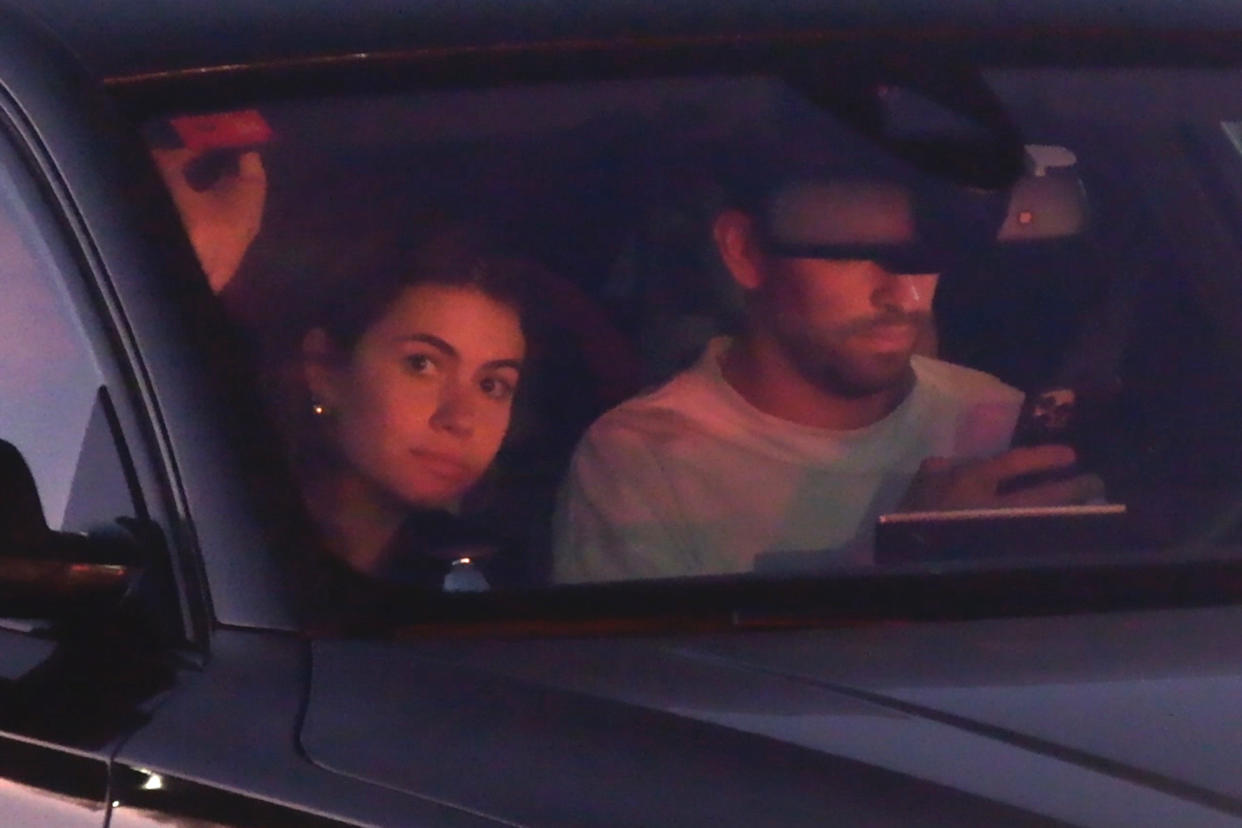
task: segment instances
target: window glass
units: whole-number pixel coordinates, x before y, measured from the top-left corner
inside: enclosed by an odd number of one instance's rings
[[[1231,148],[1242,89],[1233,73],[938,69],[912,75],[712,76],[565,83],[265,102],[253,109],[159,117],[146,124],[152,147],[214,288],[249,343],[318,545],[319,571],[335,601],[397,584],[434,590],[664,578],[1036,566],[1226,553],[1237,535],[1242,462],[1242,290],[1242,167]]]
[[[101,373],[62,284],[63,272],[47,241],[46,226],[40,225],[33,199],[37,197],[6,146],[0,145],[0,262],[5,298],[0,304],[0,437],[18,447],[31,469],[40,493],[48,525],[57,530],[64,525],[81,456],[102,385]]]

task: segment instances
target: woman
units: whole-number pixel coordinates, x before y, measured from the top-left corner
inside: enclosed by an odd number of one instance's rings
[[[410,238],[357,238],[326,270],[338,272],[298,335],[293,419],[288,423],[305,502],[322,538],[325,553],[319,589],[340,596],[343,581],[357,583],[359,577],[441,589],[453,560],[486,543],[458,516],[464,499],[488,471],[509,429],[514,398],[527,351],[519,295],[531,266],[500,254],[476,230],[438,221]]]
[[[526,383],[527,428],[508,440],[506,462],[486,487],[489,512],[526,554],[498,556],[490,573],[509,583],[544,583],[550,564],[546,550],[553,493],[578,435],[594,417],[638,390],[639,363],[631,344],[578,286],[533,264],[500,257],[481,235],[440,220],[406,222],[398,235],[377,228],[406,213],[381,185],[381,198],[355,198],[349,211],[312,199],[267,209],[267,172],[257,152],[246,152],[205,189],[190,183],[189,170],[206,159],[202,150],[154,149],[155,159],[177,205],[213,291],[276,378],[275,410],[289,436],[306,501],[334,556],[353,572],[432,584],[444,581],[440,556],[478,541],[463,535],[464,521],[446,519],[491,459],[506,427],[494,418],[509,415],[513,383],[503,371],[483,378],[498,402],[468,444],[468,456],[458,456],[460,445],[443,443],[445,415],[427,413],[425,397],[388,420],[385,405],[399,405],[357,382],[373,354],[364,331],[396,302],[403,311],[458,311],[470,321],[494,317],[497,304],[516,313],[518,289],[539,295],[540,383]],[[365,442],[397,428],[413,428],[409,418],[435,430],[437,449],[391,447],[398,459]],[[437,353],[434,339],[422,339],[425,353],[404,355],[406,369],[414,359],[423,378],[444,378],[439,361],[451,355],[455,372],[468,371],[466,348]],[[440,320],[408,319],[416,327],[432,322],[464,333],[472,344],[479,331],[447,316]],[[247,111],[209,117],[253,123],[259,113]],[[514,332],[513,318],[491,321],[489,333]],[[395,479],[405,475],[429,475],[436,467],[442,472],[434,483]],[[496,352],[525,353],[529,332],[521,330],[522,347],[502,347]],[[486,265],[481,280],[469,274],[480,261]],[[426,294],[397,301],[406,288]],[[403,387],[389,374],[385,390]],[[410,226],[423,225],[413,239],[405,238]]]

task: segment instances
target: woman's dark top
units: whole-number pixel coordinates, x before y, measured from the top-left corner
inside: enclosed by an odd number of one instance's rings
[[[373,573],[365,574],[355,570],[321,547],[313,557],[307,593],[312,623],[316,625],[352,624],[394,613],[398,614],[421,594],[429,597],[445,592],[446,580],[456,561],[469,557],[472,566],[491,584],[499,569],[494,562],[500,545],[495,538],[468,520],[441,510],[413,510],[403,522],[388,547],[382,566]]]

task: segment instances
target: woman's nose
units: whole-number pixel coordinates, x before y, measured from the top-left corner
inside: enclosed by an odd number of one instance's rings
[[[468,437],[473,433],[476,413],[475,406],[468,389],[460,387],[457,383],[447,383],[443,389],[437,406],[431,417],[431,425],[435,428],[460,437]]]

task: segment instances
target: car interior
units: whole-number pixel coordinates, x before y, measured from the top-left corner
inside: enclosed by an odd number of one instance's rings
[[[934,82],[903,98],[881,84],[880,103],[904,111],[906,133],[878,134],[863,107],[826,81],[743,75],[586,81],[262,101],[255,108],[271,131],[256,144],[269,180],[262,228],[226,297],[228,307],[265,364],[287,349],[300,304],[314,298],[316,261],[365,242],[370,225],[396,226],[432,206],[498,226],[551,274],[538,290],[542,324],[511,427],[486,493],[467,509],[500,536],[510,563],[506,583],[538,586],[548,579],[549,522],[560,480],[578,437],[604,410],[667,379],[694,360],[710,337],[738,330],[742,298],[718,261],[705,228],[727,198],[720,171],[736,163],[740,144],[770,132],[793,154],[832,134],[898,156],[969,186],[1011,162],[1016,145],[1021,166],[1005,188],[1004,220],[996,237],[941,273],[934,325],[921,350],[990,373],[1029,394],[1073,388],[1080,408],[1072,438],[1083,465],[1104,477],[1111,499],[1129,504],[1127,537],[1148,549],[1186,548],[1217,515],[1216,541],[1238,524],[1225,518],[1242,482],[1242,449],[1233,434],[1242,411],[1242,301],[1229,283],[1242,268],[1242,168],[1235,116],[1242,104],[1212,71],[1172,73],[1150,88],[1103,69],[1074,72],[1000,69],[942,95]],[[959,170],[936,168],[935,136],[944,133],[975,139],[982,122],[985,151]],[[215,175],[227,176],[227,156]]]

